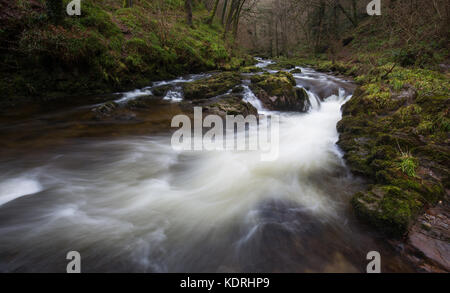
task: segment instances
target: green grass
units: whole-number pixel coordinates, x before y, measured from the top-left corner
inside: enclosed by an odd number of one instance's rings
[[[416,170],[418,166],[417,165],[416,160],[411,154],[407,153],[405,154],[404,154],[400,157],[400,161],[399,165],[402,172],[407,175],[411,177],[416,177]]]

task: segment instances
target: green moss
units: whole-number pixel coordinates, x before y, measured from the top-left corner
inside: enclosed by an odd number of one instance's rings
[[[241,83],[241,78],[239,74],[234,72],[225,72],[216,75],[210,78],[200,80],[192,82],[186,83],[183,86],[184,95],[186,99],[194,100],[195,99],[206,99],[214,97],[219,95],[224,94],[229,90]]]
[[[253,76],[251,79],[252,83],[266,91],[269,95],[274,96],[279,96],[283,95],[287,93],[289,94],[293,94],[293,88],[296,84],[295,78],[290,73],[281,71],[275,74],[265,74]]]
[[[240,69],[240,72],[245,73],[249,73],[260,72],[261,70],[260,68],[252,66],[247,66],[249,67],[244,67]]]

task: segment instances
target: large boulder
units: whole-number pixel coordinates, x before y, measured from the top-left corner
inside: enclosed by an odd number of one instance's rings
[[[306,112],[310,107],[309,97],[304,89],[295,87],[296,83],[295,78],[289,72],[279,72],[274,74],[265,74],[253,76],[251,79],[252,83],[250,87],[254,93],[261,101],[267,109],[274,110]]]
[[[194,102],[194,106],[202,107],[205,113],[218,115],[223,117],[227,115],[242,115],[245,117],[249,115],[253,115],[257,116],[258,112],[256,108],[252,105],[244,101],[242,96],[237,94],[228,94],[216,99],[204,100],[199,100]]]
[[[213,76],[209,78],[199,80],[192,82],[187,83],[183,85],[184,96],[186,100],[191,100],[208,99],[224,94],[231,89],[237,85],[241,83],[241,77],[239,73],[233,72],[225,72]]]

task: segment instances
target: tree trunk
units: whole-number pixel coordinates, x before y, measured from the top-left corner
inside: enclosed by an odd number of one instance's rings
[[[279,57],[279,47],[278,43],[279,45],[278,36],[278,21],[279,20],[275,19],[275,43],[276,57]]]
[[[185,0],[186,19],[186,23],[191,27],[193,27],[192,16],[192,0]]]
[[[123,7],[126,8],[131,8],[133,5],[133,0],[124,0],[123,3]]]
[[[241,12],[246,0],[241,0],[241,2],[238,8],[235,13],[235,16],[233,30],[233,38],[236,40],[238,29],[240,17]]]
[[[358,15],[357,0],[352,0],[352,4],[353,16],[354,21],[356,26],[357,26],[359,22]]]
[[[223,26],[225,23],[225,18],[226,12],[228,5],[228,0],[225,0],[224,3],[222,11],[221,22]]]
[[[218,5],[220,0],[215,0],[215,2],[210,18],[209,18],[207,23],[210,24],[212,24],[214,18],[217,11]]]
[[[224,32],[224,38],[225,38],[228,31],[233,21],[233,17],[238,4],[239,0],[232,0],[228,13],[228,15],[226,21]]]

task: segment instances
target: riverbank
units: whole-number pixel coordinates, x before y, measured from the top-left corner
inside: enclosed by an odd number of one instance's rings
[[[121,1],[100,1],[90,0],[82,1],[81,16],[65,17],[58,25],[49,21],[44,0],[20,1],[11,1],[1,0],[0,23],[0,40],[2,44],[0,51],[4,61],[0,66],[0,111],[20,105],[36,102],[74,99],[80,95],[101,94],[129,90],[146,86],[154,81],[174,78],[184,74],[217,70],[237,69],[242,65],[251,65],[254,60],[236,50],[230,49],[223,37],[223,27],[218,23],[206,25],[205,20],[210,14],[200,3],[194,7],[192,28],[185,23],[184,1],[154,2],[137,2],[130,8],[123,8]]]
[[[310,66],[321,71],[352,77],[359,85],[350,101],[342,107],[343,119],[338,123],[337,128],[340,134],[338,144],[345,153],[344,158],[353,173],[369,179],[372,183],[368,190],[354,194],[351,202],[356,215],[361,219],[394,239],[393,243],[401,253],[408,254],[410,259],[423,271],[449,271],[450,245],[449,216],[450,148],[449,141],[450,121],[449,72],[445,65],[437,66],[425,69],[413,66],[404,67],[394,60],[388,58],[382,59],[376,64],[369,62],[374,56],[356,54],[351,58],[344,58],[333,63],[325,58],[280,58],[274,68],[290,66]]]

